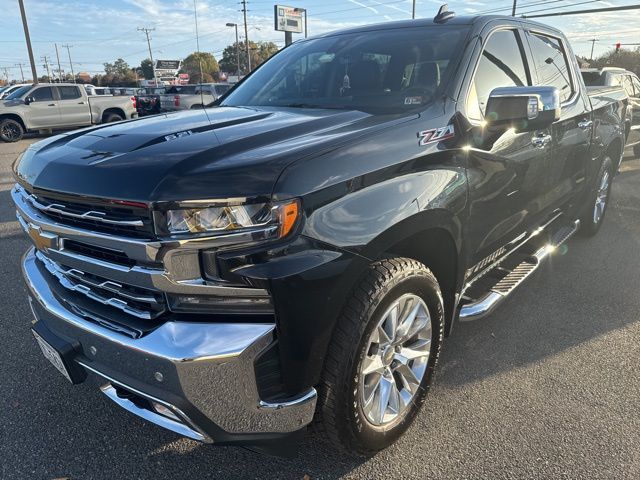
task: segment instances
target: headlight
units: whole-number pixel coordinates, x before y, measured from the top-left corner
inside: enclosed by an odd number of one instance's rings
[[[273,205],[265,203],[237,205],[209,206],[200,208],[189,208],[170,210],[166,211],[166,225],[168,234],[201,233],[231,233],[235,231],[260,229],[265,231],[269,238],[281,238],[287,235],[293,228],[298,218],[300,212],[298,200],[294,199],[286,202]]]

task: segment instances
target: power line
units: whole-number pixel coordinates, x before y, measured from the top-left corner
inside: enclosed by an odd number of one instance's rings
[[[552,17],[557,16],[572,15],[592,13],[602,13],[616,11],[624,11],[629,10],[640,9],[640,4],[635,4],[637,5],[633,5],[614,7],[610,7],[595,9],[590,9],[577,11],[559,12],[535,15],[523,15],[524,18],[533,18]]]

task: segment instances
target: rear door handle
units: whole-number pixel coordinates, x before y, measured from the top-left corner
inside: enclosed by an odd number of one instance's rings
[[[581,129],[585,130],[591,128],[592,124],[593,126],[593,121],[589,120],[585,120],[578,123],[578,127]]]
[[[552,136],[547,134],[539,134],[541,135],[534,136],[531,141],[532,144],[537,148],[543,148],[552,141]]]
[[[54,103],[50,104],[47,105],[50,107],[56,106],[56,104]]]

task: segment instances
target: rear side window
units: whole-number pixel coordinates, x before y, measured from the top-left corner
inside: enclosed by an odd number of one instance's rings
[[[30,95],[34,98],[36,102],[41,101],[49,101],[53,100],[53,92],[51,87],[42,87],[37,89]]]
[[[483,52],[472,83],[467,103],[468,116],[473,119],[479,120],[483,119],[487,101],[492,90],[498,87],[525,86],[530,85],[519,39],[515,30],[504,30],[493,33],[489,38]]]
[[[60,100],[70,100],[77,99],[81,97],[80,91],[78,87],[70,86],[61,86],[57,87],[60,95]]]
[[[582,72],[583,79],[586,86],[600,86],[604,85],[605,81],[604,76],[598,72]]]
[[[624,75],[622,81],[622,86],[625,91],[629,97],[633,97],[634,95],[633,83],[632,82],[631,76],[627,75]]]
[[[218,96],[220,96],[224,94],[229,90],[230,86],[231,85],[216,85],[215,87],[215,91]]]
[[[562,45],[559,39],[539,34],[530,33],[528,37],[532,52],[534,65],[538,75],[538,85],[543,86],[553,86],[559,88],[561,102],[565,102],[572,97],[574,92],[571,76],[571,71]]]

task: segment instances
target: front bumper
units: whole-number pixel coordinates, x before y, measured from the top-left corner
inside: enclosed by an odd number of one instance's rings
[[[263,402],[259,397],[254,366],[256,358],[274,342],[274,324],[167,322],[141,338],[134,339],[89,321],[70,310],[47,282],[47,272],[31,248],[23,257],[23,274],[30,292],[31,303],[37,323],[53,335],[74,346],[73,361],[108,381],[102,391],[122,407],[143,418],[185,436],[205,442],[250,444],[298,431],[311,422],[315,410],[316,394],[314,388],[295,397],[276,403]],[[153,408],[154,402],[169,409],[170,415],[163,415]]]

